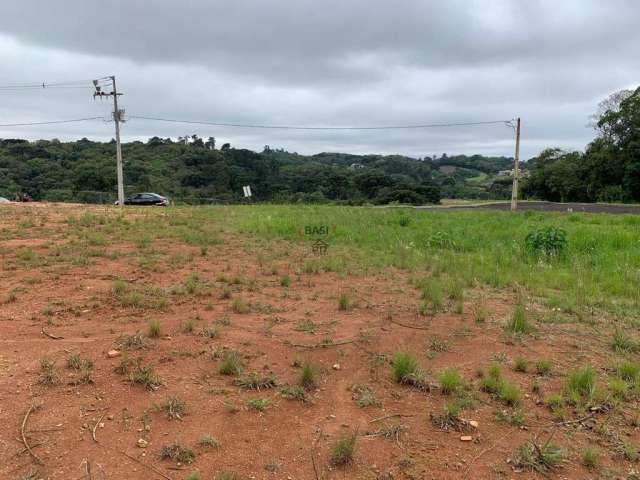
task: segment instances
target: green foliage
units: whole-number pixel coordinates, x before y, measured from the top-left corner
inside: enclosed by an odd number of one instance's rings
[[[569,402],[573,404],[578,405],[585,403],[588,404],[592,402],[596,395],[597,389],[597,380],[595,371],[590,365],[581,369],[574,370],[570,372],[566,380],[565,387],[565,394]]]
[[[182,400],[175,396],[170,396],[159,408],[166,413],[168,419],[172,420],[175,419],[181,420],[187,414],[187,410],[186,405]]]
[[[60,383],[61,379],[56,367],[55,362],[45,357],[40,360],[40,376],[38,382],[43,385],[55,385]]]
[[[514,361],[514,370],[520,372],[526,373],[529,363],[527,359],[522,357],[517,357]]]
[[[440,373],[439,377],[440,387],[443,394],[447,395],[458,392],[462,388],[464,384],[463,378],[457,369],[453,368],[448,368]]]
[[[640,352],[640,343],[621,330],[617,330],[611,342],[611,346],[613,350],[617,352],[630,353]]]
[[[199,440],[198,444],[203,447],[218,448],[220,448],[221,444],[221,442],[210,434],[206,434]]]
[[[536,370],[539,375],[547,376],[551,373],[553,366],[552,361],[548,359],[542,359],[536,362]]]
[[[525,250],[532,255],[543,255],[547,257],[558,257],[564,253],[567,247],[567,238],[565,230],[551,226],[536,229],[528,234],[525,239]]]
[[[276,380],[275,376],[271,374],[264,376],[260,376],[255,371],[243,378],[239,378],[234,381],[236,385],[248,390],[257,390],[274,388],[276,385]]]
[[[508,332],[514,334],[525,334],[531,332],[533,329],[528,320],[526,311],[523,305],[517,305],[515,310],[511,318],[505,327]]]
[[[565,459],[565,452],[559,447],[552,443],[548,442],[541,446],[536,445],[532,440],[520,446],[514,456],[514,464],[518,467],[529,470],[535,471],[542,474],[546,474],[550,471],[559,466]]]
[[[408,379],[419,371],[419,365],[416,357],[408,352],[397,352],[394,356],[392,364],[393,374],[394,380],[398,383],[405,383]]]
[[[396,201],[415,204],[438,203],[440,199],[440,188],[432,176],[437,167],[431,162],[402,156],[354,155],[324,153],[312,156],[305,156],[278,149],[267,149],[259,153],[236,148],[213,149],[211,143],[192,135],[186,143],[182,138],[176,141],[154,137],[143,143],[137,141],[123,144],[123,153],[127,161],[127,184],[129,192],[156,191],[180,202],[200,203],[213,196],[223,202],[241,202],[242,192],[238,185],[255,185],[254,198],[259,201],[316,203],[320,202],[387,203]],[[27,192],[35,199],[97,203],[111,203],[114,199],[115,170],[113,166],[116,144],[97,142],[84,139],[75,142],[8,140],[0,140],[0,172],[5,172],[0,183],[0,196],[13,197],[17,191]],[[196,235],[190,242],[199,246],[207,238]],[[354,162],[364,168],[349,168]]]
[[[355,451],[357,439],[357,433],[351,433],[349,434],[344,434],[336,443],[332,449],[331,454],[331,462],[333,465],[340,466],[348,464],[352,462]]]
[[[637,154],[637,146],[640,141],[640,87],[634,91],[626,91],[616,92],[600,104],[600,111],[595,123],[600,135],[588,145],[585,153],[577,152],[565,152],[559,149],[546,149],[537,157],[528,162],[531,166],[531,176],[524,183],[522,192],[526,195],[552,201],[604,202],[640,202],[640,160]]]
[[[348,310],[350,308],[351,304],[351,300],[349,297],[346,293],[341,293],[339,299],[338,306],[339,310],[344,311]]]
[[[303,387],[306,390],[310,390],[316,387],[318,383],[318,378],[317,368],[313,365],[309,363],[305,363],[302,367],[299,380],[299,385]]]
[[[235,376],[239,375],[242,371],[242,362],[239,352],[231,350],[224,352],[223,360],[218,370],[223,375]]]
[[[179,443],[172,443],[163,446],[161,450],[160,456],[163,460],[167,458],[179,463],[188,464],[192,463],[195,460],[196,454],[192,449],[186,447]]]
[[[148,326],[148,336],[151,338],[159,338],[161,334],[161,330],[162,330],[160,321],[156,319],[153,319],[149,321]]]
[[[246,404],[248,408],[261,412],[265,411],[271,403],[270,399],[264,398],[253,398],[248,400],[247,400]]]

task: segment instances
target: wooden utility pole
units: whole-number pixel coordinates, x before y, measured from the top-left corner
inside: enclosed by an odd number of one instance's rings
[[[123,94],[117,92],[116,81],[115,76],[101,78],[103,79],[93,81],[96,90],[94,93],[94,98],[99,97],[112,96],[114,104],[113,117],[115,125],[116,147],[117,176],[118,204],[120,207],[124,206],[124,189],[123,166],[122,154],[120,136],[120,124],[124,111],[119,109],[118,104],[118,96]],[[105,80],[111,80],[112,86],[112,91],[109,93],[104,92],[101,85],[98,83]]]
[[[520,134],[521,120],[518,116],[516,126],[516,134],[515,157],[513,175],[512,197],[511,200],[511,211],[516,211],[518,204],[518,190],[519,172],[519,168]]]

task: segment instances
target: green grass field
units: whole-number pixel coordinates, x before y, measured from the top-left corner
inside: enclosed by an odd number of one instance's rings
[[[419,211],[411,209],[385,209],[361,207],[254,205],[226,207],[176,207],[161,212],[148,210],[134,222],[114,217],[101,229],[106,234],[129,236],[138,243],[158,239],[174,238],[205,248],[220,241],[221,233],[230,231],[251,235],[265,241],[292,242],[309,248],[308,264],[301,267],[355,274],[362,274],[390,266],[449,282],[460,282],[466,287],[481,286],[499,289],[520,290],[540,299],[549,306],[580,315],[604,314],[631,318],[640,312],[640,217],[630,215],[487,212],[483,211]],[[525,249],[525,238],[531,231],[549,226],[558,227],[566,231],[567,245],[563,255],[555,257],[531,256]],[[329,255],[317,257],[310,252],[313,235],[305,235],[305,227],[329,226],[328,236],[319,235],[329,243]],[[70,218],[70,223],[86,229],[85,235],[93,235],[92,224],[100,219],[89,216]]]

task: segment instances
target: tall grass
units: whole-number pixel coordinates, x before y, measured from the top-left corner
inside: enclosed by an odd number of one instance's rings
[[[637,274],[640,264],[640,219],[631,215],[612,215],[537,213],[529,212],[514,214],[506,212],[456,211],[426,211],[412,212],[405,209],[367,209],[359,207],[265,205],[235,208],[237,226],[240,230],[273,239],[283,239],[301,243],[307,241],[303,232],[305,225],[335,225],[327,239],[330,255],[320,260],[323,269],[365,270],[394,265],[417,271],[424,270],[446,275],[467,285],[475,280],[493,287],[524,286],[533,294],[562,300],[567,309],[579,309],[590,306],[606,306],[624,314],[640,311],[640,278]],[[567,232],[567,248],[565,258],[548,261],[526,259],[524,255],[524,240],[530,232],[548,226],[559,226]],[[401,226],[399,219],[410,214],[412,222]],[[445,237],[451,241],[433,241]]]

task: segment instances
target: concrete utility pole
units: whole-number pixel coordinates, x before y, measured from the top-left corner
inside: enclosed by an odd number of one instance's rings
[[[118,192],[118,205],[123,208],[124,204],[124,190],[123,165],[120,135],[120,124],[124,111],[119,109],[118,104],[118,96],[123,94],[117,92],[116,81],[115,75],[97,80],[92,81],[96,90],[94,93],[94,97],[101,97],[109,96],[113,97],[114,107],[113,114],[113,118],[115,125],[116,147],[117,174]],[[111,80],[112,85],[112,89],[111,93],[105,93],[99,84],[101,80]]]
[[[118,189],[118,203],[120,207],[124,207],[124,190],[123,167],[121,144],[120,137],[120,130],[121,112],[118,108],[118,96],[115,76],[111,76],[113,87],[112,93],[114,104],[114,109],[113,116],[115,124],[116,146],[117,175]]]
[[[516,126],[516,134],[515,157],[513,175],[512,197],[511,200],[511,211],[516,211],[518,204],[518,192],[519,170],[519,162],[520,140],[520,136],[521,120],[518,116]]]

